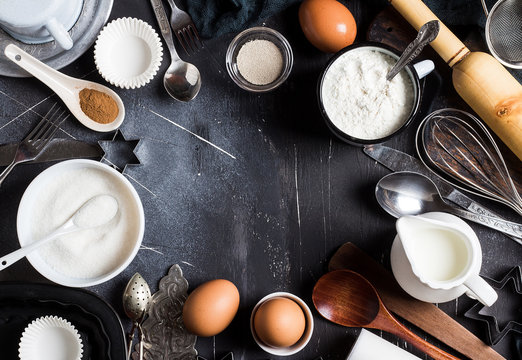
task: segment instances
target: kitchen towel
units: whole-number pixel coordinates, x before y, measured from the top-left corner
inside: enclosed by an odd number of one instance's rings
[[[183,8],[189,12],[201,36],[205,38],[213,38],[229,32],[238,32],[263,20],[283,10],[296,3],[301,2],[300,0],[175,0]],[[484,26],[486,18],[483,12],[480,0],[424,0],[425,4],[447,25],[475,25]],[[382,9],[388,2],[384,0],[366,0],[363,5]],[[345,5],[350,9],[350,0],[339,0]],[[487,0],[486,2],[491,7],[496,0]]]

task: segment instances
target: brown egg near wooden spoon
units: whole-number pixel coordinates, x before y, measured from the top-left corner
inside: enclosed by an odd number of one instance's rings
[[[481,52],[471,52],[442,22],[438,37],[430,44],[448,65],[453,69],[452,79],[454,87],[458,93],[514,153],[522,161],[522,85],[491,55]],[[428,7],[419,0],[390,0],[391,5],[417,30],[428,21],[439,20]]]

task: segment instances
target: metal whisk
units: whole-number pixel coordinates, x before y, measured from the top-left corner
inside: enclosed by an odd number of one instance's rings
[[[483,124],[469,113],[455,109],[443,109],[430,114],[423,124],[422,137],[422,144],[429,161],[437,168],[454,179],[466,185],[479,195],[504,203],[522,215],[522,200],[514,184],[504,160],[493,138]]]
[[[504,65],[516,69],[522,69],[522,0],[500,0],[488,11],[485,0],[481,0],[483,8],[487,18],[485,29],[486,42],[492,55]]]

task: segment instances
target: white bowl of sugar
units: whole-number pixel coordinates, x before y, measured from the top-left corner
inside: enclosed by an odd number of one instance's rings
[[[121,273],[133,260],[139,249],[143,238],[145,221],[143,207],[137,192],[129,181],[121,174],[107,165],[91,160],[76,159],[62,162],[50,167],[37,176],[30,184],[22,196],[17,215],[17,229],[20,245],[26,246],[50,233],[66,221],[83,204],[92,197],[103,194],[109,194],[118,201],[118,213],[109,223],[90,229],[83,230],[60,237],[34,251],[26,257],[35,269],[46,278],[61,285],[73,287],[84,287],[96,285],[109,280]]]

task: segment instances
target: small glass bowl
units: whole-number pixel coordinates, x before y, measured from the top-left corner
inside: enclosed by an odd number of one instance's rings
[[[291,47],[286,38],[276,31],[270,28],[264,27],[252,27],[240,33],[231,41],[226,54],[226,67],[229,74],[233,81],[240,87],[246,90],[254,92],[268,92],[280,86],[288,77],[291,71],[293,64],[293,53]],[[266,85],[258,85],[248,82],[240,73],[236,62],[239,51],[244,44],[253,40],[268,40],[275,44],[279,49],[283,57],[283,68],[278,78]]]

